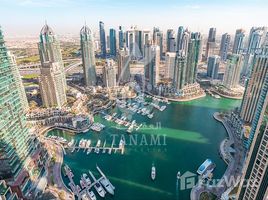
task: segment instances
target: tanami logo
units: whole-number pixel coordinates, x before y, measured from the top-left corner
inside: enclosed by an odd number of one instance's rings
[[[166,146],[166,135],[147,134],[132,134],[127,137],[126,137],[123,135],[120,136],[116,134],[111,134],[111,138],[112,136],[114,141],[120,137],[120,140],[124,141],[125,145],[132,146]]]

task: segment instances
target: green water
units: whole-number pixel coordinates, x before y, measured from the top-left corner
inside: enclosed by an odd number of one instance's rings
[[[124,200],[141,200],[145,199],[164,200],[176,200],[180,199],[185,200],[190,199],[190,189],[184,190],[180,190],[180,183],[176,182],[176,173],[180,170],[182,174],[187,171],[195,173],[200,164],[207,158],[212,159],[216,165],[214,172],[214,178],[220,178],[226,169],[226,165],[219,156],[218,152],[220,143],[227,135],[223,125],[213,119],[213,113],[217,111],[230,110],[240,105],[240,101],[227,99],[216,99],[208,96],[201,99],[182,103],[171,103],[164,112],[154,111],[155,115],[152,120],[140,115],[136,115],[131,119],[135,119],[139,123],[145,122],[147,126],[161,122],[161,127],[142,129],[132,134],[137,134],[138,144],[134,146],[127,145],[126,150],[124,155],[118,154],[98,154],[92,153],[87,155],[81,151],[67,154],[64,159],[64,163],[68,164],[74,173],[75,177],[74,181],[78,184],[82,173],[86,173],[90,169],[96,177],[100,177],[95,167],[96,163],[108,177],[112,183],[116,188],[114,196],[106,195],[105,199]],[[89,133],[72,136],[57,130],[51,131],[49,134],[59,135],[71,140],[72,137],[76,140],[83,138],[87,138],[92,140],[93,144],[96,144],[97,139],[106,140],[107,144],[111,144],[112,140],[112,134],[125,135],[126,143],[129,144],[129,137],[124,130],[120,130],[116,129],[115,124],[106,121],[100,116],[96,116],[95,120],[105,124],[106,128],[100,133],[89,132]],[[161,146],[140,145],[142,136],[146,137],[149,144],[151,134],[160,136]],[[151,182],[150,175],[152,163],[154,163],[156,170],[156,180]],[[119,143],[119,137],[115,142]],[[165,141],[163,136],[166,135]],[[65,179],[66,183],[69,182]]]

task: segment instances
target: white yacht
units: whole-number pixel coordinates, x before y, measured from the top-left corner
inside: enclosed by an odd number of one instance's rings
[[[179,170],[177,174],[177,179],[180,179],[181,178],[181,174]]]
[[[97,199],[93,191],[87,191],[88,197],[89,195],[90,200],[97,200]]]
[[[151,179],[154,180],[155,180],[156,176],[156,169],[154,165],[152,165],[151,174]]]
[[[109,180],[105,177],[106,178],[101,179],[100,182],[106,190],[106,191],[112,195],[114,195],[114,189]]]
[[[105,197],[106,192],[105,191],[99,182],[95,182],[97,183],[94,185],[94,187],[98,193],[101,197]]]

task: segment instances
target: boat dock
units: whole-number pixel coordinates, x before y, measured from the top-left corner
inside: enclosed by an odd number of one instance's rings
[[[101,147],[101,142],[99,139],[98,141],[96,145],[96,146],[85,145],[88,140],[84,139],[81,139],[78,145],[76,144],[79,142],[75,141],[73,146],[65,146],[65,149],[67,149],[71,151],[71,153],[75,152],[75,151],[77,152],[81,150],[85,153],[88,154],[92,152],[94,152],[98,154],[101,152],[102,153],[106,153],[111,154],[112,152],[117,153],[118,151],[122,154],[124,154],[125,146],[125,145],[121,140],[118,147],[114,147],[115,142],[113,139],[111,146],[107,146],[106,141],[104,142],[102,146]]]
[[[88,185],[82,185],[81,187],[78,185],[76,185],[73,179],[74,176],[70,168],[66,165],[64,167],[65,173],[69,180],[69,184],[68,184],[72,191],[78,198],[78,200],[82,200],[86,199],[91,200],[92,196],[93,196],[93,199],[96,199],[96,197],[93,191],[89,191],[92,190],[94,187],[99,196],[104,197],[106,193],[105,189],[107,192],[113,195],[115,187],[111,184],[109,180],[106,176],[97,165],[96,167],[97,169],[101,176],[101,177],[97,179],[89,169],[89,172],[88,172],[92,180],[92,183],[88,177],[89,183]],[[81,179],[80,183],[81,185],[81,181],[84,179]],[[104,184],[105,182],[105,186]],[[82,190],[81,188],[82,186]]]

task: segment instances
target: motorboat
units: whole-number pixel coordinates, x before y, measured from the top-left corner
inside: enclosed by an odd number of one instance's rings
[[[151,179],[154,180],[155,180],[156,176],[156,169],[154,165],[152,165],[151,172]]]
[[[106,192],[105,191],[99,182],[95,182],[97,183],[94,185],[94,187],[98,193],[101,197],[105,197]]]

